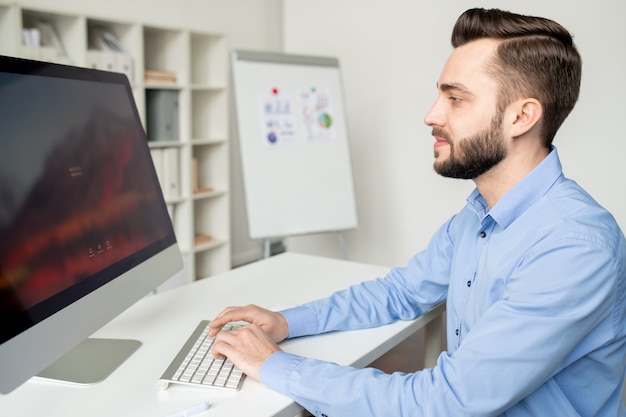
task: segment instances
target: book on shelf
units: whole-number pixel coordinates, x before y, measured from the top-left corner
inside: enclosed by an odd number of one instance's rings
[[[177,148],[164,148],[162,153],[163,173],[163,179],[165,191],[165,198],[179,198],[181,195],[179,169],[179,152]]]
[[[172,85],[176,84],[177,78],[175,72],[161,70],[145,69],[145,82],[148,84],[152,83],[153,84],[172,84]]]
[[[161,188],[164,198],[168,198],[168,189],[167,191],[164,175],[163,149],[150,149],[150,153]]]
[[[209,244],[213,241],[213,237],[209,235],[200,233],[196,233],[194,237],[194,242],[195,246],[199,246],[207,244]]]
[[[193,194],[209,193],[214,191],[213,187],[206,186],[202,186],[199,184],[198,173],[198,160],[194,157],[192,160],[192,190]]]
[[[179,198],[181,194],[180,186],[179,161],[178,148],[150,149],[151,156],[163,195],[166,200]]]
[[[199,189],[198,182],[198,160],[195,156],[192,159],[192,179],[191,177],[192,183],[192,193],[197,194]]]

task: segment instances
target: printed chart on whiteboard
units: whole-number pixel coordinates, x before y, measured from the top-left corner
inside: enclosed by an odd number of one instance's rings
[[[358,226],[344,102],[338,61],[334,58],[302,56],[244,51],[234,51],[232,57],[233,85],[239,145],[250,238],[257,239],[352,229]]]
[[[310,89],[301,91],[299,96],[301,112],[304,130],[303,134],[305,138],[310,140],[323,139],[332,139],[336,138],[335,128],[333,124],[333,116],[330,93],[328,89],[319,90],[314,87]]]
[[[295,116],[293,112],[293,106],[291,94],[281,93],[274,87],[272,91],[262,92],[259,97],[259,110],[262,136],[260,138],[266,142],[269,146],[280,146],[295,142],[297,139]]]

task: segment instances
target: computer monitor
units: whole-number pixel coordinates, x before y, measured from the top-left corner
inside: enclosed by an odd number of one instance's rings
[[[88,338],[93,333],[182,268],[182,259],[127,77],[117,73],[4,57],[0,58],[0,393],[7,394],[36,374],[47,377],[72,379],[81,383],[91,383],[106,377],[118,363],[138,348],[139,342]]]

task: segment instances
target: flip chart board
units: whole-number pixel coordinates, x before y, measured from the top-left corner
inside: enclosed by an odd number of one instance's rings
[[[257,239],[346,230],[358,227],[357,214],[340,69],[337,58],[307,56],[247,51],[234,51],[231,56],[233,88],[242,171],[250,238]]]

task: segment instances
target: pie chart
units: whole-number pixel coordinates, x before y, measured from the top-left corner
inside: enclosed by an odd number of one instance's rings
[[[318,123],[320,127],[328,128],[332,125],[332,120],[330,116],[326,113],[323,113],[318,116]]]

